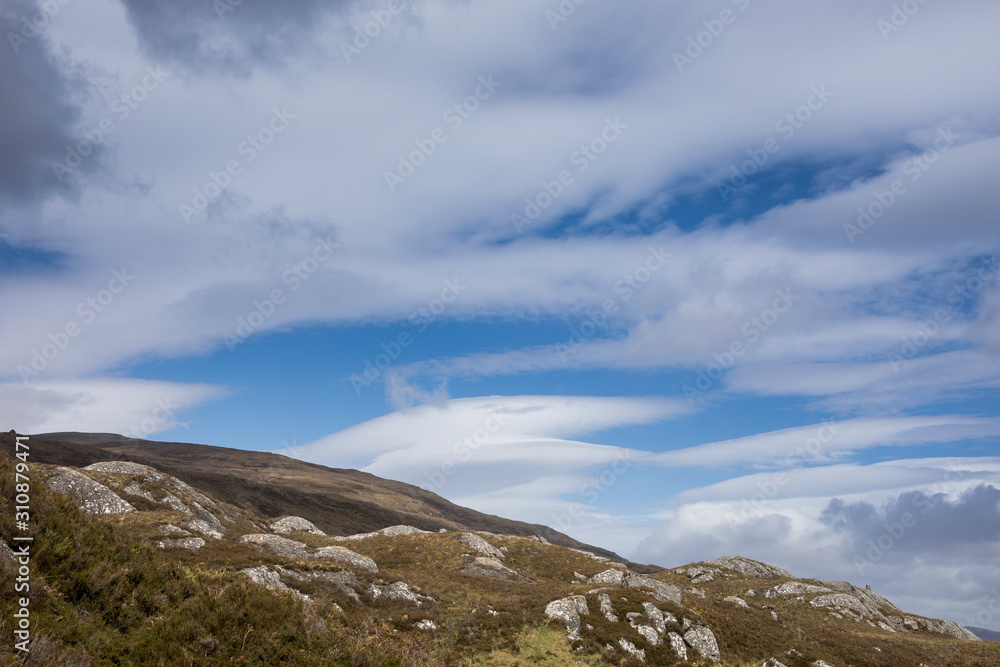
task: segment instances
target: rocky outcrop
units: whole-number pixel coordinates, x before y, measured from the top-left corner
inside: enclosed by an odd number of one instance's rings
[[[157,547],[161,549],[185,549],[195,551],[206,545],[205,539],[194,537],[183,538],[171,540],[163,540],[157,542]]]
[[[826,593],[830,593],[834,592],[830,588],[797,582],[787,582],[774,587],[773,590],[779,595],[785,596],[794,595],[802,595]]]
[[[298,531],[307,532],[315,535],[322,536],[326,535],[323,531],[319,530],[313,523],[301,517],[293,516],[287,516],[271,523],[270,528],[273,532],[283,535],[287,535],[294,531]]]
[[[626,579],[626,583],[627,587],[638,588],[650,594],[659,601],[669,601],[678,604],[682,603],[681,588],[644,575],[633,574],[629,574]]]
[[[618,640],[619,647],[626,653],[644,663],[646,659],[645,650],[638,649],[634,643],[626,639],[622,638]]]
[[[424,534],[430,534],[430,532],[406,525],[397,525],[384,528],[378,531],[373,532],[356,534],[348,536],[335,536],[330,539],[337,541],[348,541],[368,539],[373,537],[386,536],[391,537],[403,535]]]
[[[749,578],[769,579],[788,578],[794,578],[790,573],[780,568],[746,558],[738,557],[724,557],[705,563],[708,565],[714,565],[718,567],[735,571]]]
[[[125,461],[108,461],[95,463],[87,466],[82,470],[122,474],[147,477],[152,480],[159,480],[164,479],[166,475],[149,466],[137,463]]]
[[[475,558],[473,562],[462,567],[459,571],[464,574],[489,577],[503,579],[518,579],[521,575],[514,570],[507,567],[497,560],[493,558],[489,558],[480,556]]]
[[[811,606],[835,608],[843,612],[849,610],[864,618],[872,617],[872,612],[857,597],[843,593],[834,593],[820,596],[810,601]]]
[[[239,571],[256,584],[261,585],[271,590],[292,595],[305,601],[309,598],[297,590],[288,586],[282,582],[278,573],[265,566],[252,567]]]
[[[351,567],[377,573],[378,567],[374,560],[340,546],[329,546],[318,548],[313,552],[303,543],[270,534],[252,534],[241,536],[240,541],[246,543],[252,543],[266,548],[276,555],[287,558],[303,560],[312,559],[323,559],[345,564]]]
[[[617,569],[608,569],[588,579],[587,582],[591,584],[606,585],[617,587],[625,587],[627,580],[627,573]]]
[[[967,629],[953,622],[922,618],[923,617],[912,617],[918,626],[929,631],[964,640],[973,641],[982,641],[979,637]]]
[[[687,646],[681,635],[675,632],[671,632],[667,634],[667,638],[670,643],[672,649],[681,661],[687,661],[688,657]]]
[[[433,601],[433,598],[418,593],[412,590],[410,586],[404,582],[400,581],[391,584],[382,586],[372,584],[369,589],[374,601],[384,597],[390,600],[407,602],[420,607],[424,602]]]
[[[718,644],[713,632],[707,626],[696,626],[687,631],[684,635],[684,641],[693,648],[704,658],[712,661],[717,662],[721,659]]]
[[[697,566],[685,569],[684,574],[691,579],[693,584],[704,584],[715,580],[715,576],[720,573],[719,569]]]
[[[275,591],[289,594],[306,602],[311,602],[311,598],[295,588],[284,583],[281,578],[291,579],[298,582],[317,581],[325,581],[333,584],[345,595],[358,605],[362,601],[355,588],[359,584],[357,579],[351,572],[333,572],[315,571],[305,572],[274,565],[273,570],[267,566],[250,567],[239,571],[255,583]],[[340,612],[344,610],[334,602],[333,607]]]
[[[83,511],[94,514],[124,514],[136,512],[136,508],[120,497],[111,489],[80,472],[70,468],[60,467],[57,474],[46,480],[46,484],[54,491],[71,495],[78,507]]]
[[[328,546],[317,549],[312,557],[330,560],[348,565],[355,568],[365,570],[373,573],[378,572],[378,566],[374,560],[343,547],[337,546]]]
[[[213,539],[222,539],[224,534],[205,521],[200,519],[192,519],[181,524],[183,528],[192,531],[198,532]]]
[[[601,612],[610,623],[615,623],[619,622],[619,617],[616,613],[608,594],[604,593],[597,596]]]
[[[623,588],[639,588],[661,601],[670,601],[680,605],[682,601],[681,589],[676,586],[660,581],[651,577],[617,569],[608,569],[588,579],[586,583]]]
[[[90,464],[84,470],[105,476],[106,484],[112,484],[128,495],[139,497],[191,516],[191,529],[213,539],[220,539],[227,531],[226,523],[233,523],[233,518],[214,501],[178,478],[164,474],[149,466],[131,462],[119,461],[107,461]]]
[[[460,542],[482,556],[500,560],[505,558],[505,554],[478,535],[471,533],[463,533],[459,538]]]
[[[590,613],[585,596],[576,595],[552,601],[545,607],[545,617],[564,623],[571,638],[577,638],[582,627],[581,614],[586,615]]]

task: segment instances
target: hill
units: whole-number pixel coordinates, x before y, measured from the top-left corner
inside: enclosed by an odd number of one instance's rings
[[[619,555],[601,548],[584,544],[546,526],[515,521],[461,507],[416,486],[384,479],[356,470],[334,469],[275,454],[185,443],[166,443],[135,439],[113,434],[51,433],[31,437],[33,460],[42,463],[82,467],[99,461],[118,460],[141,463],[175,476],[223,501],[266,517],[287,515],[306,516],[328,534],[344,535],[368,532],[392,525],[405,524],[428,530],[479,530],[523,536],[539,535],[554,544],[590,551],[615,560],[623,560]]]
[[[28,527],[0,521],[0,588],[11,591],[20,578],[30,584],[30,604],[22,605],[16,596],[0,596],[0,622],[4,627],[0,665],[33,664],[84,667],[95,665],[317,665],[426,667],[430,665],[509,667],[516,665],[719,665],[738,667],[983,667],[1000,664],[1000,644],[982,641],[956,624],[908,614],[874,592],[844,582],[801,579],[777,567],[735,556],[643,574],[629,565],[595,553],[550,543],[545,537],[459,528],[422,529],[411,525],[386,525],[360,534],[330,535],[307,516],[277,516],[232,503],[166,470],[123,459],[48,465],[35,459],[37,444],[41,456],[86,456],[94,446],[32,438],[22,473],[31,481],[16,480],[12,445],[0,448],[0,510],[10,515],[19,492],[30,496]],[[30,655],[17,654],[9,626],[22,606],[30,610]],[[370,492],[394,487],[359,476]],[[19,555],[26,541],[30,536],[30,559]]]

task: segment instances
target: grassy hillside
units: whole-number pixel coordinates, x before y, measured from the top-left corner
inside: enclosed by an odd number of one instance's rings
[[[348,541],[297,530],[280,537],[270,532],[271,518],[185,489],[170,477],[84,469],[81,473],[134,506],[134,512],[100,515],[80,511],[80,499],[48,488],[66,469],[36,463],[32,465],[32,648],[30,665],[368,665],[509,667],[515,665],[711,665],[688,646],[689,660],[682,662],[667,641],[656,646],[638,629],[654,608],[667,617],[662,629],[680,634],[689,626],[712,629],[725,666],[759,665],[771,657],[790,667],[803,667],[820,658],[835,666],[984,666],[1000,664],[1000,643],[961,641],[928,631],[890,632],[787,596],[768,597],[766,592],[794,579],[784,576],[762,579],[711,566],[662,571],[653,577],[678,598],[666,600],[647,579],[627,587],[587,582],[610,569],[626,573],[625,566],[534,538],[455,531],[372,536]],[[587,608],[579,634],[568,640],[565,622],[546,617],[547,605],[571,595],[582,596]],[[24,664],[13,652],[11,626],[14,598],[0,595],[0,665]],[[11,514],[14,460],[4,451],[0,455],[0,511]],[[221,519],[222,534],[215,539],[182,508],[198,506]],[[340,546],[376,562],[377,571],[319,556]],[[204,535],[201,548],[159,548],[157,544],[181,535]],[[0,590],[13,591],[15,572],[9,561],[0,557]],[[274,590],[251,579],[251,568],[273,577]],[[643,650],[645,664],[620,647],[622,639]],[[13,525],[0,521],[0,537],[10,545]],[[601,613],[601,595],[613,605],[615,621]],[[725,599],[734,595],[747,602],[747,609]],[[241,539],[260,534],[264,546]],[[292,550],[280,556],[267,543]],[[711,568],[715,578],[691,576]]]

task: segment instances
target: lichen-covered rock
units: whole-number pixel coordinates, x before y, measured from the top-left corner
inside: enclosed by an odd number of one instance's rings
[[[761,667],[788,667],[784,663],[774,658],[769,658],[762,663]]]
[[[265,547],[277,555],[282,557],[298,559],[308,559],[311,557],[305,544],[285,538],[269,534],[249,534],[240,537],[240,541],[246,543],[251,543]]]
[[[174,549],[181,548],[196,551],[207,544],[204,539],[196,537],[183,538],[170,540],[157,541],[157,547],[161,549]]]
[[[150,466],[137,463],[125,461],[107,461],[92,464],[83,468],[83,470],[112,473],[142,476],[152,480],[163,480],[166,476]]]
[[[764,579],[793,578],[790,573],[780,568],[746,558],[738,557],[725,557],[710,561],[705,564],[733,570],[747,577]]]
[[[297,590],[288,586],[281,581],[278,573],[272,571],[264,565],[239,571],[256,584],[262,585],[271,590],[290,594],[302,600],[308,600],[309,598]]]
[[[369,589],[374,601],[384,596],[391,600],[408,602],[420,606],[426,601],[434,601],[430,597],[417,593],[411,589],[409,585],[404,582],[400,581],[393,584],[382,586],[372,584]]]
[[[122,487],[122,491],[128,494],[144,498],[152,502],[158,502],[152,493],[145,489],[135,480],[131,480]]]
[[[965,628],[953,622],[916,617],[915,619],[919,626],[924,628],[930,631],[960,639],[971,641],[982,641],[980,638]]]
[[[329,572],[325,571],[315,571],[303,572],[292,569],[287,569],[277,564],[274,568],[279,575],[299,581],[326,581],[332,583],[353,601],[360,604],[361,600],[355,588],[359,583],[358,579],[352,572],[346,571]]]
[[[497,548],[492,545],[480,536],[473,533],[463,533],[459,538],[460,542],[480,555],[501,560],[506,556]]]
[[[684,636],[684,640],[689,646],[693,648],[704,658],[717,662],[721,660],[718,644],[713,632],[708,627],[702,626],[696,626],[687,631]]]
[[[331,560],[336,562],[343,563],[353,567],[371,572],[378,572],[378,567],[375,561],[372,559],[340,546],[329,546],[319,548],[312,557]]]
[[[378,531],[381,535],[390,537],[403,535],[424,534],[430,534],[430,531],[423,530],[407,525],[396,525],[394,526],[387,527]]]
[[[316,535],[325,536],[325,533],[317,528],[313,523],[301,517],[295,516],[288,516],[274,522],[270,525],[270,529],[274,532],[283,535],[287,535],[294,531],[298,531],[307,532]]]
[[[378,572],[377,564],[372,559],[340,546],[330,546],[319,548],[314,552],[310,552],[305,544],[286,538],[271,534],[252,534],[241,536],[240,541],[246,543],[253,543],[267,548],[275,554],[282,557],[304,560],[309,559],[323,559],[346,564],[352,567],[373,572]]]
[[[601,612],[609,622],[616,623],[620,621],[619,617],[616,613],[608,594],[602,592],[598,597]]]
[[[642,605],[646,616],[652,625],[661,636],[666,632],[666,619],[662,611],[650,602],[643,602]]]
[[[618,569],[608,569],[592,577],[587,582],[591,584],[608,585],[618,587],[626,587],[627,574]]]
[[[414,626],[418,629],[428,631],[435,631],[437,628],[433,620],[426,619],[418,622]]]
[[[722,599],[724,601],[732,603],[743,608],[749,608],[749,605],[743,599],[736,596],[728,596]]]
[[[659,646],[662,642],[659,635],[653,627],[646,625],[636,625],[635,630],[652,646]]]
[[[787,582],[774,587],[774,591],[778,594],[783,596],[796,595],[801,595],[825,593],[833,593],[832,589],[822,586],[807,584],[800,582]]]
[[[213,539],[223,539],[223,534],[217,530],[216,530],[208,523],[200,519],[194,519],[182,523],[181,525],[186,529],[198,532]]]
[[[688,655],[687,650],[687,646],[685,643],[683,638],[677,632],[670,632],[667,636],[673,650],[681,661],[687,661]]]
[[[646,661],[645,650],[639,649],[630,641],[624,638],[619,638],[618,643],[622,650],[626,653],[642,662]]]
[[[515,579],[521,576],[514,570],[507,567],[494,558],[489,558],[480,556],[475,558],[474,562],[466,565],[459,570],[461,573],[476,576],[484,576],[502,579]]]
[[[843,593],[834,593],[817,597],[810,602],[811,606],[833,608],[841,610],[850,610],[864,618],[872,617],[872,612],[856,597]]]
[[[571,636],[578,636],[582,626],[580,615],[589,615],[589,610],[585,596],[575,595],[553,601],[546,605],[545,617],[563,622]]]
[[[53,490],[57,492],[70,494],[79,508],[86,512],[94,514],[121,514],[132,513],[137,511],[131,504],[124,500],[108,487],[73,469],[60,467],[58,474],[46,480],[46,484]]]
[[[652,578],[644,575],[630,574],[626,578],[626,586],[633,588],[639,588],[646,591],[658,600],[663,601],[669,601],[678,604],[682,604],[681,590],[680,588]]]

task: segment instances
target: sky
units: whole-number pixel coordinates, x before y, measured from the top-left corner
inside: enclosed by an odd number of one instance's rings
[[[868,584],[907,611],[1000,631],[1000,52],[997,2],[722,0],[695,3],[583,0],[308,0],[278,4],[257,0],[4,1],[0,15],[0,428],[25,433],[91,431],[275,452],[416,484],[480,511],[547,525],[637,561],[673,566],[732,554],[755,558],[806,576]]]

